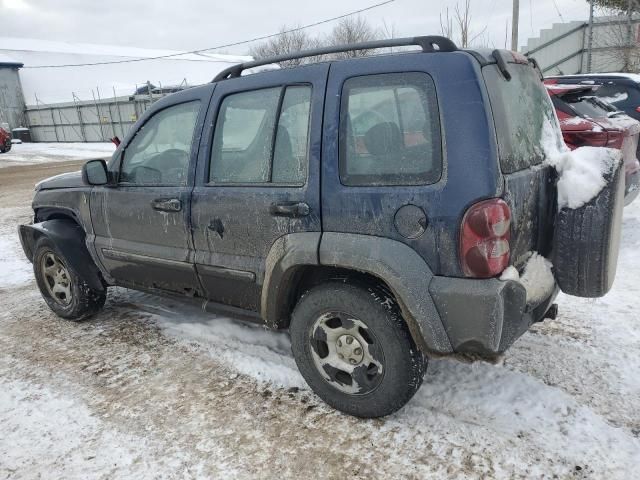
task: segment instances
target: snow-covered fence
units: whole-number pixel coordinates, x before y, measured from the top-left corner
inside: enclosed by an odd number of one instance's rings
[[[153,102],[164,95],[139,95],[128,97],[97,98],[89,100],[81,100],[74,96],[71,102],[51,104],[44,104],[40,102],[26,107],[26,117],[31,133],[32,140],[38,142],[104,142],[115,136],[123,138],[130,128],[149,106]]]

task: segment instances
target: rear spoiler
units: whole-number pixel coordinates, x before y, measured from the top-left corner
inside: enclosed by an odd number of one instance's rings
[[[500,71],[506,80],[510,81],[512,77],[507,64],[512,64],[529,65],[537,72],[541,81],[543,79],[543,75],[538,63],[534,58],[530,58],[518,52],[501,49],[496,49],[491,53]]]

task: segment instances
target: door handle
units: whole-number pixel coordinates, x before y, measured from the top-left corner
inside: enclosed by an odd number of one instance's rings
[[[158,211],[173,212],[177,212],[181,210],[182,205],[180,200],[176,198],[162,198],[160,199],[154,199],[151,203],[153,209]]]
[[[310,212],[310,208],[308,204],[304,202],[284,202],[280,203],[275,203],[270,206],[270,212],[272,216],[279,216],[297,218],[307,216]]]

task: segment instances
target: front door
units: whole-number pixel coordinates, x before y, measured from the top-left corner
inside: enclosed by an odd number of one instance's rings
[[[277,238],[290,233],[320,231],[319,172],[323,104],[328,65],[313,65],[294,70],[269,72],[221,82],[216,86],[207,120],[209,131],[204,134],[198,161],[198,169],[192,202],[192,216],[196,266],[208,298],[215,302],[251,310],[258,310],[267,254]]]
[[[95,243],[98,256],[109,273],[120,285],[153,288],[195,295],[199,288],[193,260],[193,251],[189,224],[190,200],[199,137],[211,92],[210,88],[177,94],[172,102],[167,100],[155,107],[135,134],[127,142],[118,161],[112,166],[118,170],[118,183],[116,187],[100,187],[95,189],[91,204],[96,236]]]

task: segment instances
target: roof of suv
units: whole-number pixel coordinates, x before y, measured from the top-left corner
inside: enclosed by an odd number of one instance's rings
[[[507,63],[528,64],[539,70],[538,66],[534,59],[530,59],[516,52],[505,50],[478,49],[474,50],[467,49],[459,50],[453,41],[446,37],[440,36],[421,36],[373,41],[342,45],[324,47],[275,56],[238,64],[228,68],[219,73],[212,81],[213,83],[232,78],[240,77],[244,71],[258,67],[272,65],[284,61],[312,57],[319,57],[330,54],[349,51],[366,50],[395,47],[420,46],[423,53],[437,53],[463,52],[473,56],[482,66],[497,63],[502,72],[510,80],[511,76],[507,70]],[[395,52],[387,55],[399,55],[416,52]],[[355,59],[344,59],[338,61],[349,61]]]
[[[283,61],[324,55],[349,51],[408,46],[417,46],[421,47],[423,52],[434,52],[438,51],[447,52],[457,51],[458,49],[454,42],[448,38],[441,36],[421,36],[417,37],[412,37],[393,39],[372,41],[342,45],[323,47],[270,57],[238,64],[228,68],[219,73],[211,82],[215,82],[235,77],[239,77],[244,70],[261,66],[278,63]]]

